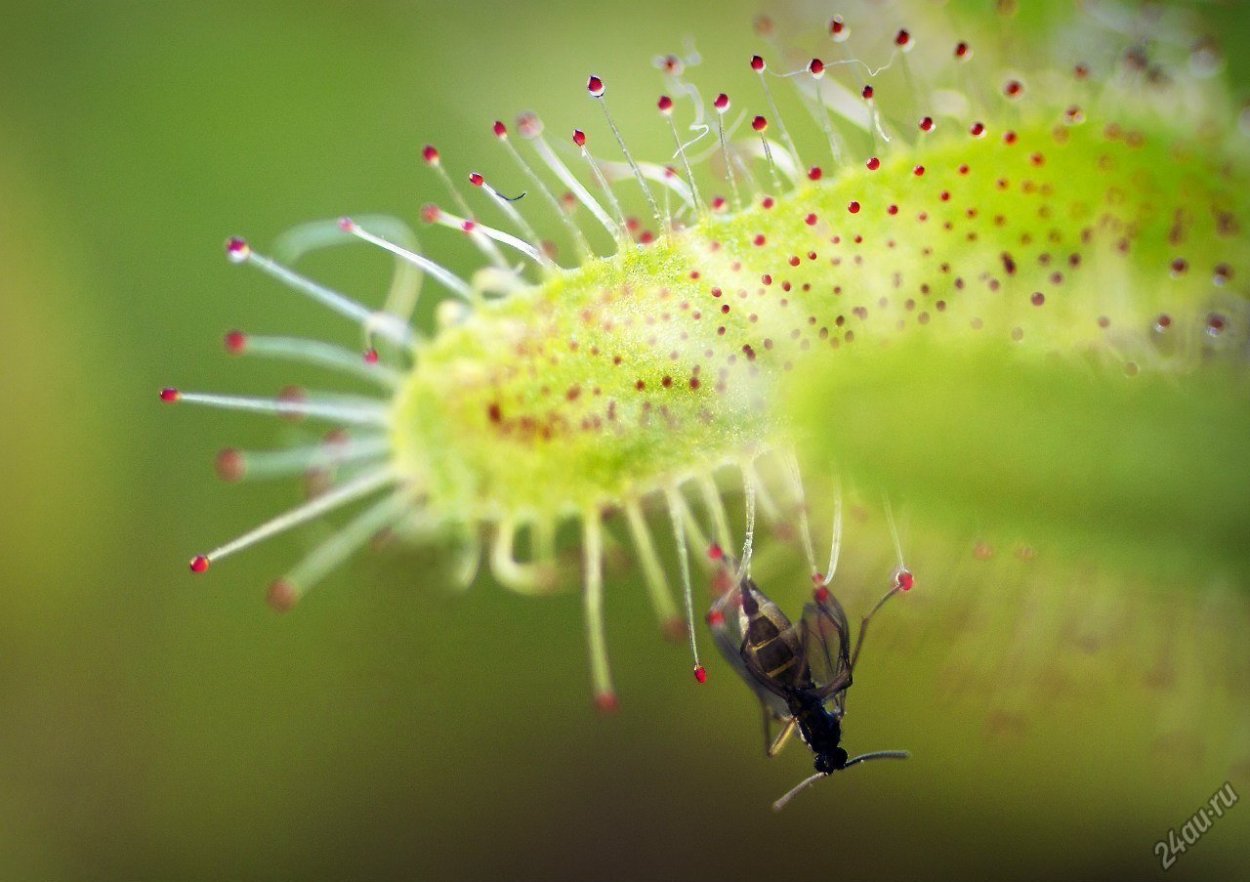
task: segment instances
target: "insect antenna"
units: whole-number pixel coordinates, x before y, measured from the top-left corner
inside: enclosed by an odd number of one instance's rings
[[[821,778],[829,777],[830,773],[818,772],[802,781],[773,803],[773,811],[781,811],[794,797]],[[903,750],[891,750],[887,751],[879,751],[861,755],[851,759],[842,767],[843,770],[861,762],[878,759],[906,759],[910,757],[910,752]]]
[[[827,773],[819,772],[803,780],[784,795],[773,803],[773,810],[779,812],[799,793],[817,781],[822,778],[828,777]]]
[[[888,750],[886,751],[877,751],[861,755],[848,760],[843,767],[844,769],[861,762],[866,761],[880,759],[906,759],[911,757],[910,752],[903,750]]]

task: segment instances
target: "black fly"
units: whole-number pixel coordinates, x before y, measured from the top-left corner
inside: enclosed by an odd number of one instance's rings
[[[806,779],[773,804],[779,811],[799,792],[821,778],[871,759],[907,759],[907,751],[879,751],[852,757],[840,745],[846,696],[867,628],[874,614],[895,594],[908,591],[915,585],[912,573],[901,562],[893,574],[892,586],[861,623],[853,652],[846,613],[828,588],[836,564],[841,525],[840,500],[835,513],[833,552],[827,576],[814,575],[815,589],[797,626],[748,577],[745,565],[739,569],[718,547],[712,547],[711,556],[726,568],[726,574],[736,581],[711,607],[707,619],[722,655],[759,697],[763,709],[765,748],[770,758],[779,752],[796,730],[813,753],[816,774]],[[782,723],[782,730],[773,740],[772,721]]]

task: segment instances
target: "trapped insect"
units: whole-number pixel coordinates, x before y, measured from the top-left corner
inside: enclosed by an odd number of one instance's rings
[[[161,388],[161,401],[327,424],[330,432],[275,449],[221,451],[217,472],[227,481],[306,475],[312,497],[189,560],[197,575],[253,546],[333,513],[361,507],[269,584],[269,604],[285,612],[382,530],[444,550],[451,580],[468,587],[485,568],[501,586],[538,594],[580,580],[590,677],[597,706],[616,707],[604,612],[605,552],[618,538],[603,518],[616,511],[663,631],[689,630],[662,563],[698,507],[719,527],[722,505],[742,489],[758,494],[763,518],[784,523],[763,459],[787,450],[883,488],[888,483],[949,513],[955,482],[881,465],[917,461],[915,433],[870,434],[903,411],[859,391],[904,356],[901,393],[931,377],[950,377],[933,355],[972,366],[972,392],[1007,373],[982,369],[990,357],[1041,370],[1045,388],[1084,380],[1089,356],[1107,365],[1099,390],[1117,403],[1130,393],[1125,377],[1188,377],[1185,395],[1228,388],[1227,377],[1197,378],[1219,356],[1241,371],[1250,311],[1240,281],[1247,275],[1250,175],[1241,146],[1250,112],[1235,113],[1226,95],[1188,75],[1180,26],[1147,60],[1136,31],[1087,36],[1108,62],[1091,68],[1013,18],[1014,3],[990,18],[937,4],[848,2],[818,45],[824,58],[798,52],[761,18],[752,51],[728,63],[757,82],[740,91],[726,71],[671,54],[658,60],[663,83],[651,122],[672,143],[648,162],[632,151],[608,104],[626,91],[591,73],[580,88],[597,122],[556,139],[534,112],[481,125],[501,151],[484,174],[427,144],[420,158],[447,189],[446,204],[425,206],[423,242],[400,220],[369,215],[305,224],[263,249],[231,237],[225,254],[357,327],[356,349],[280,334],[229,332],[223,342],[231,357],[278,359],[336,373],[347,391],[288,388],[269,398]],[[1042,421],[1027,437],[1054,440],[1059,454],[1009,463],[979,495],[1017,520],[1035,486],[1069,486],[1068,471],[1038,472],[1116,445],[1071,444],[1091,430]],[[387,296],[355,300],[293,268],[304,255],[351,241],[394,255],[397,273]],[[467,278],[441,259],[441,237],[465,237],[480,259]],[[1088,475],[1131,477],[1105,484],[1101,499],[1117,500],[1142,471],[1133,459],[1123,469],[1088,467]],[[1159,529],[1124,534],[1175,535],[1169,494],[1143,494]],[[925,447],[924,463],[982,462],[988,431],[971,452]],[[1231,502],[1190,507],[1229,518],[1213,535],[1241,535],[1236,493]],[[423,279],[445,294],[430,323],[413,321]],[[580,533],[581,571],[559,565],[556,535]],[[1188,472],[1171,466],[1155,475],[1189,499]],[[1228,472],[1201,468],[1214,493],[1237,485]],[[995,396],[974,394],[978,420],[998,414]],[[837,398],[807,401],[799,394],[829,381]],[[1109,437],[1133,436],[1114,418],[1099,424]],[[1240,436],[1229,431],[1231,454],[1212,461],[1239,462]],[[813,451],[795,447],[800,434],[833,446]],[[1171,450],[1190,450],[1182,419]],[[1078,512],[1098,494],[1075,495]]]
[[[899,553],[899,564],[892,574],[892,586],[862,620],[853,652],[845,609],[829,589],[836,569],[841,533],[841,500],[835,506],[833,543],[827,576],[813,576],[815,587],[797,626],[765,595],[748,575],[749,543],[739,567],[715,545],[710,554],[734,579],[733,585],[711,607],[707,619],[721,654],[760,699],[763,714],[765,751],[769,757],[777,755],[796,731],[813,753],[816,773],[798,784],[772,805],[778,812],[801,791],[822,778],[868,760],[909,758],[906,750],[875,751],[853,757],[840,745],[847,694],[871,618],[892,596],[912,590],[916,581]],[[775,740],[771,732],[773,720],[783,725]],[[895,532],[895,549],[900,548]]]

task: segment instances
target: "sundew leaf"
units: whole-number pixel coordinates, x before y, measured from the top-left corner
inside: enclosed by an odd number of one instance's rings
[[[889,347],[846,352],[835,369],[806,372],[792,387],[789,409],[803,425],[808,458],[836,462],[841,471],[902,500],[919,516],[944,525],[962,524],[1131,572],[1147,571],[1180,585],[1221,578],[1250,588],[1250,386],[1242,370],[1223,364],[1210,365],[1185,376],[1136,375],[1071,358],[1025,358],[1001,344],[945,346],[938,338],[914,339]]]

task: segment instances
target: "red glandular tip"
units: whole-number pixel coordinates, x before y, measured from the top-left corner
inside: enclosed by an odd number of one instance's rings
[[[1206,332],[1211,336],[1219,336],[1225,329],[1226,325],[1226,321],[1223,315],[1217,313],[1213,313],[1208,316],[1206,326]]]
[[[180,394],[177,389],[170,387],[165,387],[160,392],[160,400],[166,403],[176,403],[180,398]]]
[[[1011,79],[1006,82],[1003,87],[1003,95],[1009,99],[1016,99],[1022,96],[1024,91],[1024,86],[1019,80]]]
[[[713,100],[714,108],[720,113],[724,113],[730,108],[730,101],[729,96],[725,93],[721,93]]]
[[[295,605],[298,599],[298,593],[292,583],[280,578],[269,585],[266,600],[270,607],[279,612],[287,612]]]
[[[823,176],[823,170],[818,166],[813,166],[808,171],[807,175],[809,180],[816,181],[820,180]]]
[[[619,700],[614,692],[603,692],[597,694],[594,699],[596,708],[601,714],[611,714],[619,711]]]
[[[484,177],[479,173],[475,172],[471,172],[468,177],[471,184],[476,187],[481,187],[484,183]]]
[[[506,139],[508,131],[506,126],[502,121],[496,120],[492,127],[494,135],[501,140]]]
[[[954,55],[957,60],[961,62],[969,61],[972,57],[972,49],[966,41],[961,41],[956,44],[954,51]]]
[[[575,129],[572,135],[572,140],[575,145],[580,148],[584,147],[587,139],[585,133],[581,130]]]
[[[707,554],[710,560],[715,561],[721,561],[724,557],[724,552],[718,544],[713,544],[709,546]]]
[[[922,165],[916,165],[913,170],[913,174],[918,177],[924,176],[925,172],[925,167]]]
[[[813,77],[818,79],[822,77],[825,71],[825,64],[820,58],[814,58],[809,62],[808,71]]]
[[[819,604],[825,604],[829,602],[831,594],[827,586],[820,584],[813,591],[813,599]],[[815,574],[814,579],[820,579],[819,574]]]
[[[242,480],[246,472],[246,466],[245,459],[241,452],[233,448],[225,448],[218,453],[215,459],[215,471],[221,480],[230,483],[234,483]]]
[[[698,684],[704,684],[707,680],[707,673],[703,665],[696,665],[693,669],[694,678]]]
[[[852,200],[848,205],[848,211],[853,214],[859,213],[861,206],[858,201]]]
[[[907,29],[900,29],[897,33],[895,39],[895,45],[905,52],[909,52],[914,48],[915,42]]]
[[[757,132],[762,132],[766,131],[768,124],[766,118],[760,115],[758,115],[753,118],[752,125],[753,129]]]
[[[541,134],[543,130],[543,124],[540,118],[534,112],[525,112],[517,116],[517,127],[522,137],[529,139],[534,138]]]
[[[934,119],[929,116],[924,116],[919,123],[919,128],[921,131],[926,133],[931,132],[935,129],[936,125]]]
[[[234,330],[227,333],[223,339],[223,344],[226,350],[229,354],[236,355],[241,354],[245,351],[247,343],[247,336],[242,331]]]
[[[684,71],[684,62],[676,56],[672,55],[668,55],[663,58],[660,63],[661,70],[666,74],[674,76],[680,76]]]
[[[983,138],[986,132],[986,128],[984,124],[978,121],[973,123],[970,127],[969,130],[970,135],[975,138]]]
[[[337,223],[339,228],[344,232],[351,233],[356,229],[356,224],[350,217],[341,217]]]
[[[763,72],[766,68],[766,64],[763,58],[758,55],[753,55],[750,62],[751,70],[758,72]]]
[[[706,619],[710,628],[720,628],[724,626],[725,622],[724,614],[719,610],[712,610],[707,615]]]
[[[866,163],[866,168],[870,171],[875,171],[879,169],[880,165],[880,161],[878,157],[874,156],[868,159]]]
[[[900,567],[894,574],[894,581],[895,585],[900,591],[905,592],[911,591],[915,584],[915,579],[911,571],[904,567]]]
[[[844,42],[849,36],[849,29],[840,15],[835,15],[830,22],[829,29],[830,35],[835,42]]]
[[[229,260],[234,263],[241,263],[247,260],[250,255],[250,248],[247,242],[243,238],[237,237],[232,237],[226,241],[226,253]]]
[[[673,102],[670,96],[665,95],[661,95],[657,102],[657,107],[662,114],[671,114],[673,107]]]
[[[200,574],[208,570],[210,563],[209,558],[204,555],[198,555],[191,559],[189,566],[192,573]]]
[[[428,224],[436,223],[441,215],[441,210],[436,204],[428,203],[421,207],[420,215],[423,221]]]
[[[433,166],[439,164],[440,160],[440,154],[436,147],[432,145],[426,145],[422,151],[422,158],[427,165]]]
[[[368,348],[363,354],[363,359],[366,364],[373,365],[378,363],[379,359],[379,352],[374,348]]]
[[[605,91],[605,87],[603,82],[600,77],[591,74],[587,81],[587,91],[593,97],[602,97]]]
[[[864,100],[868,101],[872,101],[875,93],[872,85],[869,84],[864,86],[861,93]]]
[[[305,415],[299,408],[307,399],[307,393],[301,386],[289,385],[280,390],[277,396],[277,402],[292,406],[290,412],[284,415],[284,419],[295,422],[301,421]]]

